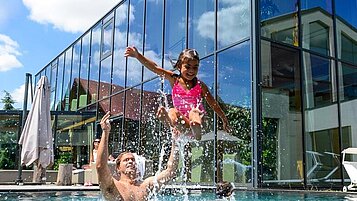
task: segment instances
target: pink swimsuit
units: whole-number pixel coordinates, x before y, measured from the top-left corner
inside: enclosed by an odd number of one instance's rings
[[[189,119],[189,112],[194,108],[198,107],[198,109],[204,113],[205,111],[204,107],[203,107],[201,94],[202,90],[199,79],[196,85],[191,89],[186,91],[179,83],[178,80],[177,81],[176,80],[172,89],[172,98],[174,107],[185,116]]]

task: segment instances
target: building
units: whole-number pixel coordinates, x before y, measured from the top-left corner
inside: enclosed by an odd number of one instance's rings
[[[100,134],[98,120],[110,109],[112,116],[111,151],[134,150],[154,161],[157,170],[160,149],[169,138],[166,130],[159,123],[155,117],[157,107],[165,103],[165,97],[170,97],[170,87],[158,77],[150,72],[133,59],[122,56],[127,45],[134,45],[145,55],[167,69],[173,69],[171,63],[184,48],[195,48],[200,54],[199,78],[204,81],[224,109],[234,130],[232,139],[224,138],[215,141],[212,137],[190,145],[191,156],[188,160],[190,169],[189,181],[213,186],[215,181],[222,179],[235,182],[237,186],[306,188],[311,186],[321,188],[340,188],[350,181],[341,163],[340,154],[344,148],[356,146],[357,127],[355,121],[357,113],[357,87],[357,2],[352,0],[328,0],[324,1],[298,0],[291,1],[275,0],[246,1],[210,0],[205,1],[177,0],[136,1],[123,0],[72,44],[51,61],[35,75],[35,84],[43,74],[50,79],[52,90],[51,102],[57,158],[65,151],[74,155],[73,161],[79,167],[88,161],[91,140]],[[206,134],[220,133],[220,122],[212,111],[208,109],[204,127]]]

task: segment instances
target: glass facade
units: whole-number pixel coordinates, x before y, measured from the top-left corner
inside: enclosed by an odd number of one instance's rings
[[[169,85],[134,59],[123,57],[126,45],[136,46],[139,51],[166,69],[173,69],[171,62],[176,60],[179,53],[186,48],[195,48],[201,56],[198,78],[205,83],[228,117],[232,131],[229,138],[219,138],[222,132],[222,122],[204,101],[206,112],[203,128],[205,140],[188,143],[182,162],[187,167],[183,170],[188,182],[211,186],[222,180],[234,182],[236,186],[305,188],[309,187],[328,188],[339,188],[351,182],[341,163],[341,151],[348,147],[356,147],[357,127],[354,120],[357,115],[357,104],[353,103],[357,96],[357,12],[357,3],[353,0],[296,0],[292,1],[276,0],[240,0],[236,1],[216,0],[198,1],[194,0],[145,0],[135,1],[123,0],[72,44],[35,75],[35,83],[43,74],[51,80],[51,104],[55,136],[56,160],[64,153],[71,153],[73,163],[78,167],[88,162],[91,141],[101,134],[99,120],[107,111],[111,111],[113,121],[110,142],[110,153],[128,150],[138,152],[153,162],[154,172],[159,169],[160,151],[169,149],[166,145],[170,137],[166,128],[162,126],[156,117],[157,108],[161,105],[171,104],[171,93]],[[0,125],[6,135],[17,135],[17,128],[6,127],[6,122]],[[11,121],[20,117],[1,112],[0,121]],[[254,174],[258,169],[261,174]]]

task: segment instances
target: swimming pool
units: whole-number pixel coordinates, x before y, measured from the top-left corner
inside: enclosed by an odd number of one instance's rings
[[[353,200],[357,201],[357,194],[328,193],[283,192],[251,191],[235,191],[234,200],[239,201],[273,201],[277,200],[292,201],[346,201]],[[101,196],[99,191],[93,191],[77,192],[66,191],[62,192],[0,192],[0,200],[6,200],[10,201],[15,200],[33,201],[31,200],[42,201],[55,201],[59,200],[68,201],[87,201],[102,200]],[[214,193],[210,192],[204,192],[202,193],[196,193],[188,195],[188,201],[211,201],[216,199]],[[180,201],[184,200],[182,194],[178,194],[174,195],[158,195],[157,198],[158,201]]]

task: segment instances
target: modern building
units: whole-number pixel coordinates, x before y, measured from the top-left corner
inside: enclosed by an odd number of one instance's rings
[[[72,162],[79,167],[88,162],[92,139],[100,136],[99,121],[106,111],[111,111],[113,121],[110,142],[110,152],[129,150],[138,152],[154,162],[154,169],[158,170],[160,151],[167,148],[166,143],[170,138],[170,134],[156,118],[156,110],[161,105],[170,105],[170,86],[160,78],[140,65],[135,59],[124,57],[125,47],[134,45],[141,52],[165,68],[174,70],[171,63],[184,48],[195,48],[200,54],[199,78],[205,82],[226,113],[233,131],[230,136],[221,131],[221,123],[217,115],[206,105],[207,112],[205,116],[204,135],[202,141],[188,143],[185,164],[189,182],[211,185],[220,180],[235,182],[236,186],[282,188],[340,188],[351,181],[341,165],[341,151],[348,147],[357,147],[357,0],[351,0],[250,0],[204,0],[123,0],[35,75],[35,84],[43,74],[51,80],[51,104],[56,153],[56,160],[66,153],[73,155]],[[0,120],[21,118],[19,113],[6,113],[2,111]],[[17,125],[7,129],[16,134]],[[0,124],[5,132],[7,124]]]

